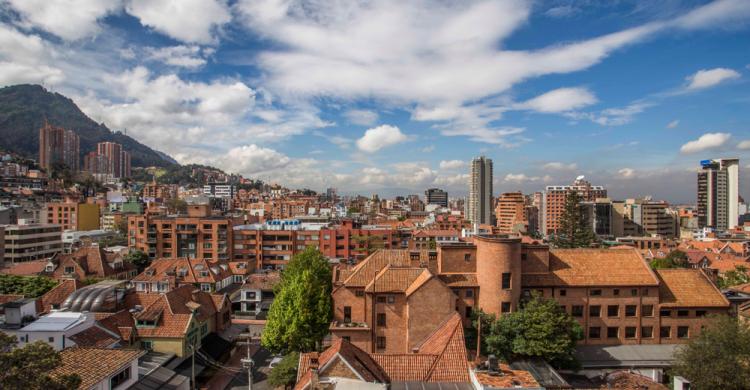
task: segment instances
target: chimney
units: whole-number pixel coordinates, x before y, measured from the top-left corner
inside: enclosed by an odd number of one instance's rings
[[[317,352],[313,352],[310,357],[310,368],[311,372],[310,389],[314,390],[318,387],[319,381],[319,374],[318,370],[319,366],[318,356]]]
[[[488,371],[490,375],[497,375],[499,374],[498,365],[498,360],[496,356],[492,354],[488,356],[487,366],[488,364]]]

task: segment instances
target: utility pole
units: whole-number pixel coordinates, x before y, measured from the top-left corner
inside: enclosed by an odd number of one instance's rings
[[[188,346],[192,352],[191,363],[191,389],[194,390],[196,389],[195,376],[195,346],[192,344],[188,344]]]
[[[246,342],[247,348],[247,358],[241,360],[243,368],[247,369],[248,373],[248,390],[252,390],[253,378],[253,372],[254,362],[250,355],[250,349],[251,343],[250,339]]]

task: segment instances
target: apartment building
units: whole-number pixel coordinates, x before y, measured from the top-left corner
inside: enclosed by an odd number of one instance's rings
[[[161,258],[153,261],[143,272],[132,278],[130,282],[137,292],[148,292],[159,293],[171,291],[181,286],[192,286],[204,292],[215,292],[220,291],[234,283],[243,283],[244,277],[236,279],[231,271],[227,262],[214,262],[203,259],[173,258]]]
[[[508,193],[502,193],[496,202],[495,212],[496,220],[496,225],[500,233],[513,233],[526,232],[528,229],[529,222],[526,218],[525,201],[524,195],[520,192],[510,192]]]
[[[63,230],[73,230],[80,231],[95,230],[100,228],[100,205],[91,203],[80,203],[72,201],[64,202],[51,202],[46,204],[46,222],[49,224],[56,224],[61,226]]]
[[[178,190],[176,185],[166,184],[158,184],[154,181],[145,185],[142,192],[142,196],[143,200],[147,202],[151,202],[164,203],[169,200],[177,197]]]
[[[121,144],[113,142],[99,142],[97,145],[96,156],[102,156],[106,163],[107,174],[114,178],[126,178],[131,176],[131,158],[130,153],[124,150]]]
[[[48,172],[54,167],[59,166],[65,166],[73,172],[79,171],[80,147],[80,141],[79,137],[74,131],[54,126],[47,123],[39,130],[39,166],[43,168]]]
[[[705,160],[701,161],[701,168],[697,174],[697,202],[698,228],[708,227],[723,231],[733,228],[738,225],[739,219],[739,159],[731,159]]]
[[[456,244],[440,246],[437,251],[384,250],[375,253],[354,267],[338,266],[334,273],[334,318],[330,330],[335,337],[345,339],[365,351],[383,353],[407,353],[428,329],[435,329],[440,322],[458,310],[465,327],[469,326],[472,311],[478,308],[487,313],[501,315],[519,310],[521,302],[535,294],[554,299],[580,323],[586,334],[581,345],[668,344],[683,343],[699,334],[708,314],[728,313],[729,303],[703,272],[695,269],[652,271],[636,249],[552,249],[536,243],[522,243],[521,238],[509,236],[475,236],[473,244]]]
[[[448,207],[448,193],[442,189],[434,188],[430,188],[425,191],[425,204],[433,204],[438,205],[442,207]]]
[[[63,250],[61,236],[62,231],[61,226],[50,224],[20,224],[18,225],[3,225],[4,235],[4,262],[11,263],[24,262],[49,258],[55,254]]]
[[[156,215],[147,214],[128,217],[128,238],[129,246],[143,251],[148,254],[150,258],[162,258],[183,257],[192,259],[229,260],[232,241],[232,220],[227,217],[212,216],[209,205],[188,205],[187,215],[174,216]]]
[[[560,186],[547,186],[543,194],[542,201],[543,205],[542,210],[542,234],[547,235],[556,233],[559,226],[559,221],[565,207],[568,195],[572,192],[576,192],[580,197],[582,201],[594,202],[599,198],[607,198],[607,190],[602,186],[595,186],[585,180],[583,176],[579,176],[572,185]]]
[[[466,206],[466,219],[470,220],[473,224],[482,224],[486,225],[491,224],[493,188],[493,164],[492,160],[483,156],[472,159],[471,166],[469,188],[469,194]]]

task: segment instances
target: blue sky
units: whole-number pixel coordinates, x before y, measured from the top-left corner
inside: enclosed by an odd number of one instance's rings
[[[294,187],[338,187],[341,193],[380,193],[384,195],[419,193],[431,186],[445,187],[454,195],[466,194],[467,161],[481,153],[495,160],[495,191],[539,191],[547,185],[566,184],[579,174],[608,187],[613,198],[649,195],[675,202],[694,202],[696,162],[706,158],[741,157],[742,194],[750,198],[750,4],[747,0],[687,1],[440,1],[426,0],[404,1],[182,0],[82,0],[72,7],[62,0],[0,0],[0,85],[36,82],[73,98],[86,114],[186,163],[195,162]]]

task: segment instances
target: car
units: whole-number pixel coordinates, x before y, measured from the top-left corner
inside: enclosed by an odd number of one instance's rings
[[[283,358],[278,356],[273,358],[269,364],[269,369],[272,369],[281,362]]]

